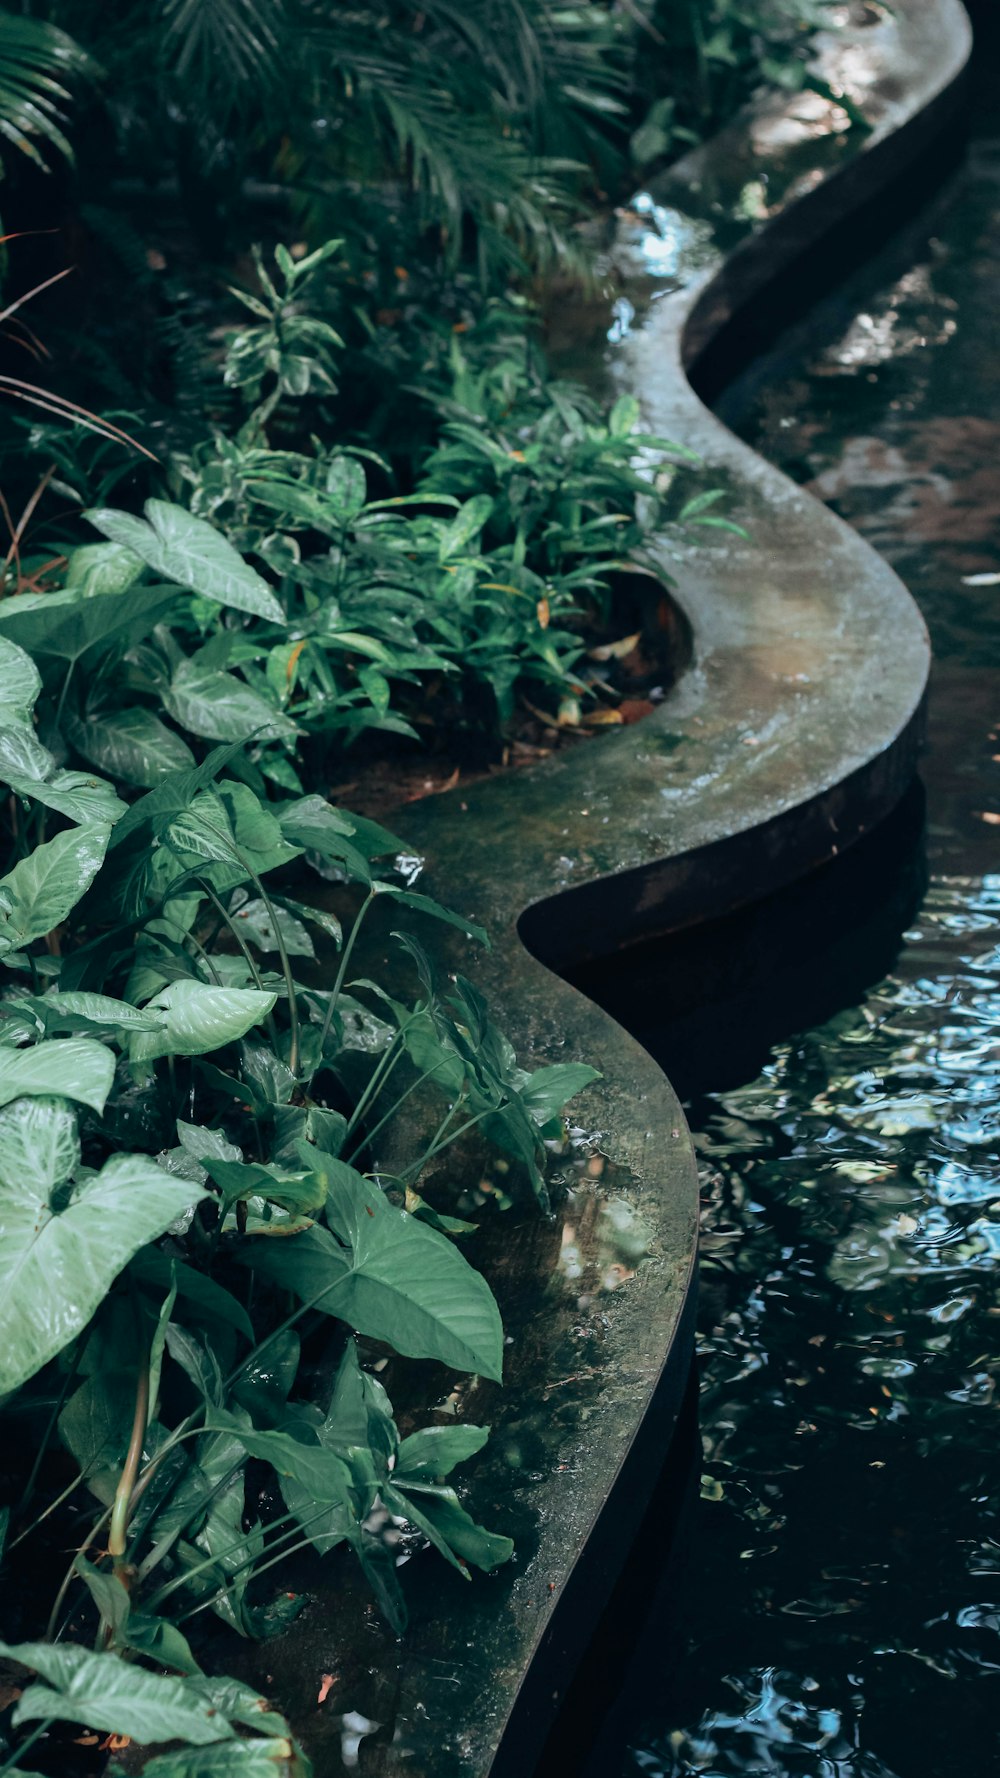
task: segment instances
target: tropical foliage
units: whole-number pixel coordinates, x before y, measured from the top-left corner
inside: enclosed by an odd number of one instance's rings
[[[278,596],[207,521],[154,501],[143,520],[112,510],[92,515],[109,540],[72,552],[60,591],[21,594],[0,604],[1,761],[9,867],[0,880],[0,946],[7,980],[0,1012],[0,1393],[29,1437],[3,1517],[11,1583],[28,1594],[19,1612],[30,1638],[3,1651],[39,1677],[18,1699],[12,1727],[78,1722],[144,1742],[239,1743],[239,1758],[306,1772],[285,1723],[246,1688],[204,1677],[192,1631],[209,1611],[242,1636],[267,1634],[283,1621],[263,1572],[296,1549],[352,1549],[393,1627],[405,1625],[393,1527],[403,1523],[463,1573],[507,1560],[510,1540],[476,1525],[445,1478],[486,1441],[486,1428],[460,1425],[399,1435],[386,1391],[359,1359],[377,1345],[499,1382],[504,1345],[496,1302],[453,1238],[472,1226],[427,1203],[417,1188],[428,1165],[476,1129],[508,1155],[527,1192],[545,1201],[546,1142],[560,1138],[562,1104],[594,1076],[580,1063],[523,1072],[472,982],[458,972],[443,983],[408,923],[445,921],[473,946],[486,935],[411,887],[413,863],[390,833],[308,791],[284,789],[297,732],[293,716],[230,669],[260,623],[287,637],[289,625]],[[53,1603],[35,1596],[32,1551],[55,1513],[55,1535],[78,1545]],[[372,919],[397,952],[389,978],[355,976]],[[163,715],[129,691],[163,666]],[[147,1770],[177,1778],[195,1768],[185,1752],[159,1754]],[[176,639],[193,625],[211,634],[185,669]],[[246,1491],[251,1462],[273,1475],[262,1509]]]
[[[646,26],[645,54],[636,60],[632,91],[630,148],[633,165],[641,172],[713,133],[757,88],[768,85],[794,93],[808,87],[852,109],[842,94],[833,94],[811,65],[815,32],[837,28],[840,10],[828,0],[654,0],[644,11]]]
[[[444,1153],[480,1169],[503,1155],[503,1201],[547,1210],[546,1157],[565,1140],[564,1105],[595,1077],[583,1061],[524,1070],[475,983],[482,930],[416,888],[420,865],[381,824],[331,804],[326,791],[343,748],[372,732],[412,737],[444,719],[499,732],[525,694],[551,721],[613,695],[591,659],[619,569],[664,568],[673,530],[730,524],[699,463],[679,445],[641,433],[633,400],[605,409],[546,368],[532,280],[553,267],[577,277],[586,258],[576,222],[766,79],[801,83],[809,33],[827,9],[799,0],[638,0],[634,4],[427,0],[129,0],[54,0],[29,12],[0,11],[0,144],[6,248],[0,389],[12,405],[0,457],[6,542],[0,583],[0,1407],[10,1430],[0,1517],[10,1771],[59,1770],[62,1732],[127,1737],[148,1778],[307,1776],[310,1765],[285,1718],[208,1656],[210,1618],[243,1638],[280,1631],[293,1605],[268,1572],[297,1552],[353,1554],[394,1630],[406,1624],[395,1551],[433,1548],[463,1575],[507,1561],[510,1539],[477,1523],[450,1481],[489,1433],[456,1420],[400,1432],[377,1365],[405,1390],[409,1359],[500,1382],[504,1341],[497,1303],[477,1268],[474,1214],[427,1183]],[[81,260],[70,305],[67,231]]]

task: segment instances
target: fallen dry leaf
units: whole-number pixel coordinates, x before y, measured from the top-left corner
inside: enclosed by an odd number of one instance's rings
[[[624,699],[618,707],[624,724],[630,725],[645,719],[653,713],[656,707],[650,699]]]
[[[614,659],[623,659],[637,647],[641,638],[641,630],[612,642],[598,645],[588,651],[588,658],[602,663]]]

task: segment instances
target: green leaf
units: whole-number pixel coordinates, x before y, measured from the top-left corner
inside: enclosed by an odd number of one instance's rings
[[[0,632],[35,655],[48,655],[73,663],[89,651],[134,627],[141,634],[147,633],[178,596],[172,587],[144,586],[121,592],[103,592],[88,598],[81,589],[71,588],[47,594],[27,594],[0,602]]]
[[[48,1194],[72,1176],[80,1162],[81,1155],[75,1112],[58,1100],[25,1100],[0,1114],[0,1187],[7,1181],[33,1175],[40,1192]]]
[[[311,794],[279,809],[277,817],[285,840],[341,864],[356,880],[369,884],[372,880],[365,851],[354,842],[354,824],[317,794]]]
[[[146,1247],[137,1254],[130,1264],[130,1273],[139,1283],[168,1288],[173,1277],[178,1295],[188,1306],[188,1314],[212,1322],[218,1322],[233,1327],[252,1344],[255,1338],[253,1326],[244,1308],[234,1296],[211,1278],[181,1261],[170,1259],[156,1247]]]
[[[683,523],[701,514],[724,497],[725,489],[718,488],[706,491],[694,497],[685,503],[678,516],[679,522]]]
[[[15,726],[0,729],[0,778],[19,796],[32,798],[78,822],[113,823],[125,814],[126,806],[108,783],[87,773],[56,769],[54,758],[37,739],[31,728]]]
[[[337,537],[342,525],[329,501],[321,491],[310,488],[290,478],[272,478],[265,480],[253,478],[247,482],[247,489],[259,503],[280,514],[286,526],[289,520],[297,520],[331,538]]]
[[[608,430],[613,438],[625,438],[634,431],[639,421],[641,413],[640,403],[634,395],[622,395],[615,403],[608,418]],[[674,100],[668,102],[673,106]]]
[[[212,750],[201,763],[188,769],[173,770],[145,795],[131,806],[128,813],[115,828],[111,844],[112,849],[120,847],[125,840],[138,836],[143,830],[157,837],[161,836],[172,821],[188,807],[197,794],[217,779],[225,767],[241,751],[238,743],[232,743]]]
[[[217,1407],[222,1405],[224,1387],[219,1363],[212,1350],[185,1327],[177,1325],[166,1328],[165,1341],[171,1357],[184,1371],[207,1405]]]
[[[184,661],[179,665],[163,695],[164,704],[169,714],[189,732],[214,740],[261,740],[293,738],[297,732],[295,724],[234,674],[204,666],[194,661]]]
[[[410,1435],[400,1445],[393,1476],[396,1482],[407,1480],[433,1481],[438,1477],[447,1475],[458,1464],[466,1461],[484,1447],[489,1437],[489,1428],[465,1424],[456,1426],[429,1427]]]
[[[136,1393],[136,1370],[104,1363],[76,1389],[60,1413],[58,1424],[61,1439],[76,1461],[92,1493],[107,1507],[112,1504],[130,1440]]]
[[[306,1444],[288,1434],[275,1431],[258,1431],[244,1427],[239,1419],[222,1409],[212,1407],[206,1412],[206,1430],[230,1433],[250,1455],[270,1464],[279,1476],[291,1478],[306,1489],[317,1506],[339,1504],[350,1499],[351,1475],[346,1464],[336,1454],[316,1443]]]
[[[305,926],[283,907],[272,904],[275,918],[265,902],[258,897],[245,902],[235,910],[233,917],[238,930],[262,952],[273,952],[279,949],[277,932],[281,935],[288,955],[315,958],[315,950]]]
[[[243,559],[223,535],[208,522],[171,503],[150,498],[145,505],[145,522],[128,513],[106,508],[90,510],[85,516],[107,537],[133,551],[162,578],[189,588],[203,597],[284,626],[286,617],[270,586]]]
[[[207,1054],[243,1036],[268,1015],[276,1003],[277,995],[254,989],[225,989],[190,980],[180,980],[168,985],[143,1010],[163,1014],[160,1031],[135,1033],[130,1040],[130,1061],[134,1064],[147,1063],[160,1056]]]
[[[102,1571],[78,1555],[74,1567],[84,1581],[102,1617],[111,1628],[115,1649],[131,1649],[184,1675],[200,1675],[201,1671],[186,1639],[178,1628],[165,1619],[133,1610],[130,1592],[115,1573]]]
[[[518,1096],[529,1115],[541,1127],[561,1114],[566,1104],[588,1085],[601,1078],[600,1073],[586,1064],[566,1063],[544,1067],[533,1072],[518,1090]]]
[[[490,943],[488,935],[483,928],[446,908],[430,897],[420,893],[404,890],[393,884],[380,881],[376,886],[377,893],[391,895],[399,902],[456,928],[489,948]]]
[[[149,788],[172,771],[181,770],[194,764],[194,757],[186,742],[150,711],[137,706],[127,710],[117,710],[79,717],[72,713],[65,718],[66,734],[77,751],[105,772],[129,784]]]
[[[443,533],[440,546],[440,560],[446,561],[465,550],[473,538],[477,536],[492,514],[494,502],[488,495],[478,494],[465,501],[453,520]]]
[[[191,1584],[210,1600],[212,1611],[242,1635],[252,1634],[251,1621],[246,1605],[246,1594],[254,1563],[262,1557],[264,1546],[263,1532],[256,1519],[248,1525],[245,1477],[242,1471],[229,1475],[220,1491],[210,1494],[204,1523],[195,1540],[196,1548],[214,1559],[213,1570],[203,1570]],[[217,1478],[224,1460],[230,1469],[236,1460],[245,1460],[236,1441],[221,1437],[208,1442],[214,1447],[209,1460]],[[217,1596],[220,1585],[224,1590]]]
[[[283,1174],[276,1169],[255,1163],[244,1164],[207,1157],[203,1163],[209,1175],[222,1193],[225,1206],[257,1196],[296,1214],[308,1215],[321,1209],[326,1198],[326,1183],[322,1173]]]
[[[125,814],[127,806],[107,782],[88,773],[74,770],[58,770],[46,781],[15,780],[12,776],[7,777],[11,787],[18,795],[31,797],[77,823],[114,823]]]
[[[317,1156],[328,1183],[327,1216],[339,1240],[319,1226],[281,1242],[248,1241],[240,1258],[280,1287],[290,1289],[303,1301],[314,1301],[326,1313],[342,1318],[362,1334],[388,1342],[404,1356],[434,1358],[456,1370],[474,1372],[499,1382],[502,1375],[503,1337],[499,1311],[488,1285],[451,1243],[428,1225],[393,1207],[385,1196],[346,1164]]]
[[[81,1032],[96,1029],[117,1031],[126,1030],[153,1030],[159,1028],[159,1019],[141,1011],[129,1003],[109,996],[85,991],[66,991],[52,990],[42,998],[28,997],[17,1004],[34,1009],[44,1022],[47,1034],[58,1031]]]
[[[0,880],[0,953],[22,947],[52,931],[82,898],[103,864],[111,829],[106,823],[82,825],[64,832],[35,849]]]
[[[98,1113],[102,1113],[114,1076],[115,1061],[113,1053],[99,1042],[84,1038],[45,1040],[27,1049],[0,1052],[0,1106],[25,1096],[61,1096],[85,1104]]]
[[[330,912],[293,899],[289,895],[272,896],[272,900],[303,922],[307,922],[313,925],[339,948],[343,941],[343,933],[340,921]]]
[[[81,1723],[92,1729],[126,1736],[145,1744],[181,1739],[197,1746],[233,1738],[234,1731],[224,1716],[184,1680],[153,1674],[109,1652],[99,1654],[75,1645],[31,1642],[15,1645],[0,1643],[0,1654],[35,1671],[47,1684],[33,1684],[22,1693],[12,1717],[15,1727],[32,1720],[63,1720]]]
[[[178,1216],[206,1194],[200,1184],[171,1178],[144,1156],[115,1154],[98,1173],[81,1180],[69,1195],[60,1192],[74,1157],[76,1133],[68,1127],[66,1109],[53,1101],[20,1100],[0,1113],[0,1393],[18,1388],[87,1325],[118,1274],[140,1247],[158,1238]]]
[[[328,1155],[339,1157],[347,1135],[347,1120],[342,1113],[315,1106],[308,1107],[285,1105],[273,1109],[274,1138],[271,1153],[273,1164],[289,1167],[305,1164],[312,1171],[317,1149]]]
[[[268,1736],[283,1737],[288,1731],[284,1719],[270,1707],[267,1699],[249,1685],[233,1677],[222,1675],[205,1675],[192,1682],[192,1689],[211,1702],[215,1709],[230,1722],[256,1729]]]
[[[336,522],[342,526],[348,525],[363,510],[367,496],[367,485],[365,473],[360,463],[352,457],[338,455],[331,460],[326,473],[326,492],[329,507]]]
[[[8,718],[26,722],[41,689],[41,677],[30,655],[15,643],[0,635],[0,708]]]
[[[154,1757],[143,1765],[143,1778],[293,1778],[310,1778],[312,1767],[289,1737],[218,1742],[210,1747],[181,1749]]]
[[[319,1433],[320,1441],[328,1448],[347,1458],[352,1449],[369,1450],[378,1462],[381,1470],[388,1473],[390,1459],[394,1460],[399,1447],[399,1437],[388,1395],[377,1379],[362,1369],[354,1341],[349,1341],[339,1368],[330,1407]]]
[[[70,553],[64,581],[66,587],[81,588],[86,595],[123,592],[133,585],[142,572],[144,564],[136,554],[122,546],[110,543],[98,543],[79,546]]]
[[[462,1506],[453,1490],[447,1486],[434,1487],[414,1482],[397,1488],[393,1482],[385,1490],[386,1504],[403,1513],[453,1565],[461,1568],[469,1562],[488,1572],[509,1560],[515,1546],[510,1538],[490,1532],[475,1522]]]

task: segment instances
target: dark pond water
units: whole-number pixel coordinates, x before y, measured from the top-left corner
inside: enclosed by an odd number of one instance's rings
[[[774,355],[733,386],[719,410],[730,425],[841,513],[898,569],[925,611],[936,653],[927,757],[923,879],[911,807],[857,860],[719,937],[716,957],[755,947],[757,981],[711,1013],[639,1033],[688,1088],[703,1163],[704,1249],[700,1343],[704,1472],[683,1582],[644,1636],[632,1687],[594,1765],[608,1778],[849,1778],[985,1778],[1000,1772],[1000,781],[1000,143],[995,121],[977,132],[966,165],[921,218]]]

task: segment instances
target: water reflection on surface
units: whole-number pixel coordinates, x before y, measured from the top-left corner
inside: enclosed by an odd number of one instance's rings
[[[1000,154],[982,141],[910,267],[885,261],[840,317],[827,348],[796,364],[766,364],[729,398],[724,417],[850,519],[900,570],[923,605],[938,652],[927,763],[929,888],[892,970],[857,1004],[776,1046],[756,1079],[695,1098],[691,1111],[703,1162],[704,1242],[701,1322],[703,1494],[681,1614],[687,1652],[644,1650],[645,1691],[604,1771],[670,1778],[983,1778],[1000,1771],[1000,1467],[996,1391],[1000,1360],[1000,775],[1000,584],[1000,308]]]

